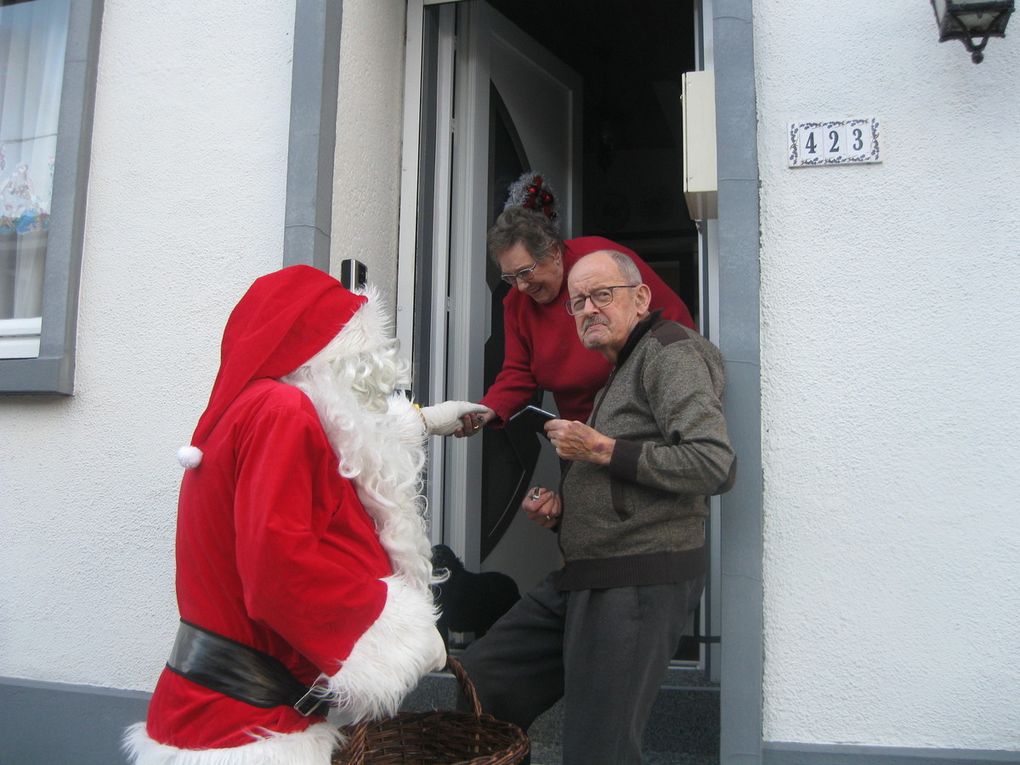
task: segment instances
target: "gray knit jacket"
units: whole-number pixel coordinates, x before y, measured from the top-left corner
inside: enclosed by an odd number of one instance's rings
[[[563,511],[558,533],[565,564],[560,580],[561,589],[583,589],[676,582],[705,573],[705,540],[706,496],[728,491],[735,477],[735,456],[728,438],[722,406],[724,382],[723,362],[719,350],[696,332],[654,314],[638,324],[632,332],[605,387],[599,393],[588,425],[617,441],[608,467],[581,461],[567,463],[561,485]]]

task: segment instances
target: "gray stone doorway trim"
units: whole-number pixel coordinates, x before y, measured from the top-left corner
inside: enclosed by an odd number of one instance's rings
[[[757,158],[756,111],[751,0],[714,0],[712,5],[718,164],[719,342],[726,361],[727,380],[726,411],[730,435],[739,459],[737,485],[721,502],[721,658],[720,765],[760,765],[762,761],[762,649],[763,645],[761,412],[760,403],[759,252],[759,184]]]
[[[285,218],[283,265],[306,264],[329,272],[333,175],[336,135],[341,27],[343,0],[297,0],[295,18]]]

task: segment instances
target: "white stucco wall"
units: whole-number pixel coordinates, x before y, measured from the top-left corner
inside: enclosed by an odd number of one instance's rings
[[[975,66],[959,42],[939,44],[930,3],[908,1],[831,4],[812,0],[759,0],[754,7],[761,197],[761,274],[763,449],[765,490],[765,740],[1013,750],[1020,748],[1020,565],[1020,493],[1016,482],[1020,457],[1020,149],[1016,136],[1020,120],[1020,20],[1013,18],[1007,39],[990,41],[985,62]],[[787,169],[787,122],[873,116],[881,118],[883,164],[854,167]]]
[[[172,641],[176,621],[173,550],[177,490],[181,474],[173,453],[187,440],[204,405],[217,368],[219,338],[229,310],[254,277],[279,267],[282,255],[294,2],[239,4],[188,0],[163,7],[124,0],[106,0],[100,56],[78,332],[76,392],[71,398],[0,397],[0,527],[3,539],[0,557],[0,676],[151,690]]]
[[[376,285],[390,307],[395,305],[399,213],[406,1],[402,0],[344,0],[341,39],[341,52],[331,247],[332,272],[339,275],[340,260],[353,258],[367,264],[369,281]]]
[[[755,19],[762,227],[763,454],[765,479],[765,736],[766,740],[1002,749],[1020,749],[1020,666],[1015,659],[1020,622],[1020,494],[1013,480],[1020,460],[1020,201],[1020,90],[1020,20],[1014,18],[1008,39],[990,41],[985,63],[975,67],[959,43],[938,44],[929,4],[904,0],[833,7],[814,0],[758,0]],[[254,277],[279,266],[282,251],[294,4],[180,2],[164,12],[123,0],[105,0],[79,323],[75,397],[0,397],[0,675],[150,691],[174,630],[173,533],[179,470],[172,453],[190,434],[216,372],[219,334],[231,306]],[[400,0],[344,0],[332,257],[359,257],[389,296],[395,288],[404,7]],[[786,166],[786,130],[791,119],[881,117],[884,163],[876,166],[790,170]]]

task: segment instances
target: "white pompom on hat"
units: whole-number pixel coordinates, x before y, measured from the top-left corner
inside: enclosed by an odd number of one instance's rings
[[[190,445],[186,445],[179,448],[177,452],[177,459],[180,465],[186,469],[192,469],[198,467],[201,463],[203,456],[203,452],[197,447]]]

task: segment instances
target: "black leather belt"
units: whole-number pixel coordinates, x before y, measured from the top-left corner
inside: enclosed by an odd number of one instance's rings
[[[307,687],[293,676],[284,664],[277,659],[250,647],[188,623],[182,620],[167,664],[169,669],[191,681],[227,696],[260,708],[291,706],[304,716],[326,713],[325,707],[329,706],[328,687],[317,684]]]

